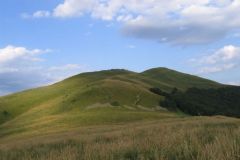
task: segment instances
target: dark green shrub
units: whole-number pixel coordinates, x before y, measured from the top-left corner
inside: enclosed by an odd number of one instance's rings
[[[169,94],[165,92],[158,88],[151,88],[149,89],[152,93],[157,94],[163,96],[168,96]]]
[[[2,110],[2,114],[5,116],[8,116],[10,114],[8,112],[4,110],[3,112]]]
[[[110,103],[112,106],[120,106],[120,103],[118,101],[115,101]]]

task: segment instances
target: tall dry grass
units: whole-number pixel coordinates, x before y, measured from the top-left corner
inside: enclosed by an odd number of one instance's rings
[[[118,159],[141,160],[240,160],[240,124],[238,120],[221,117],[214,117],[212,118],[183,119],[182,121],[176,120],[165,122],[158,121],[153,123],[144,123],[136,125],[128,125],[111,130],[111,126],[105,126],[110,128],[102,129],[102,132],[98,130],[84,136],[78,135],[70,137],[66,137],[60,141],[51,143],[35,144],[19,146],[16,149],[12,148],[0,151],[0,159],[3,160],[113,160]]]

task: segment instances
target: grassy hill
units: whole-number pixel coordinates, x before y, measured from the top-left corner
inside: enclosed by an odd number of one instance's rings
[[[142,119],[144,116],[140,114],[146,114],[146,117],[151,117],[155,114],[159,115],[158,112],[151,112],[153,111],[162,109],[159,105],[159,101],[163,100],[164,96],[159,96],[149,91],[149,88],[157,86],[164,90],[169,91],[176,87],[182,89],[186,89],[195,86],[202,88],[218,87],[222,85],[215,82],[163,68],[155,68],[141,73],[137,73],[125,70],[110,70],[80,74],[50,86],[29,90],[0,98],[0,120],[1,128],[8,128],[9,125],[15,130],[23,125],[25,129],[28,123],[32,126],[36,123],[38,126],[47,124],[65,122],[67,118],[74,119],[74,115],[76,115],[77,123],[86,124],[86,118],[88,123],[95,123],[96,116],[85,117],[89,114],[98,114],[99,118],[96,123],[101,122],[102,118],[107,119],[102,121],[110,122],[119,116],[119,119],[124,121],[130,119]],[[142,116],[123,118],[119,113],[123,112],[128,117],[124,112],[137,112]],[[114,112],[117,111],[117,116],[107,118],[99,112]],[[168,113],[169,115],[173,115],[173,113]],[[165,113],[168,111],[160,111]]]
[[[92,135],[98,127],[102,128],[101,132],[114,134],[120,130],[112,129],[122,125],[124,129],[128,125],[140,124],[139,128],[147,129],[143,126],[152,122],[156,123],[153,127],[158,128],[156,124],[165,124],[169,122],[173,123],[183,121],[189,122],[190,118],[181,111],[171,112],[159,104],[167,99],[165,96],[156,94],[149,89],[153,88],[157,88],[167,93],[171,93],[174,88],[178,88],[179,91],[184,92],[194,87],[201,89],[215,89],[224,87],[226,86],[209,80],[175,71],[165,68],[157,68],[139,73],[119,69],[85,73],[77,75],[55,84],[48,86],[34,89],[6,96],[0,98],[0,149],[9,148],[5,146],[13,146],[18,140],[20,146],[33,142],[32,138],[41,137],[47,137],[46,142],[51,142],[52,138],[55,139],[65,140],[71,138],[64,134],[71,134],[80,136],[78,132],[86,134],[87,139],[98,135],[87,136],[88,130],[93,130]],[[221,125],[229,122],[238,125],[237,119],[225,119],[218,123]],[[0,158],[10,156],[11,152],[4,154],[0,152]],[[16,155],[24,152],[17,150]],[[213,125],[218,124],[214,118]],[[136,133],[141,137],[141,132]],[[171,132],[171,126],[167,134]],[[43,159],[49,159],[44,156]],[[204,123],[207,122],[203,118]],[[154,131],[154,128],[149,129]],[[90,143],[95,144],[95,141]],[[129,134],[124,132],[123,134]],[[38,143],[43,140],[39,140]]]
[[[177,88],[180,90],[185,90],[190,88],[195,87],[203,89],[212,88],[218,88],[219,86],[223,86],[223,85],[213,81],[196,76],[195,76],[188,74],[183,73],[166,68],[155,68],[143,72],[143,73],[140,74],[151,79],[152,79],[159,82],[158,83],[164,84],[168,86],[170,87],[168,88]],[[162,87],[157,85],[154,86],[162,89]]]
[[[26,117],[26,119],[31,120],[26,116],[31,116],[34,118],[41,118],[50,115],[56,115],[65,114],[69,112],[82,112],[82,111],[98,109],[105,106],[112,106],[109,108],[115,108],[126,109],[131,111],[138,110],[156,110],[161,109],[159,106],[159,101],[164,99],[164,97],[156,95],[149,91],[149,88],[157,86],[167,91],[173,90],[171,88],[177,87],[181,89],[186,89],[194,86],[207,88],[208,87],[217,87],[221,86],[220,84],[194,76],[184,74],[164,68],[158,68],[140,73],[136,73],[125,70],[111,70],[80,74],[53,85],[49,86],[26,91],[0,98],[0,113],[2,113],[0,120],[0,125],[20,117]]]

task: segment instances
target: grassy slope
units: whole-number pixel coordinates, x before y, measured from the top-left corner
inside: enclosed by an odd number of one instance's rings
[[[14,138],[2,140],[0,144],[0,160],[65,160],[69,159],[74,160],[116,160],[114,159],[131,160],[149,159],[158,160],[239,160],[240,150],[240,134],[239,136],[240,123],[239,119],[220,117],[189,117],[185,118],[177,118],[141,122],[119,125],[108,125],[85,127],[78,129],[73,129],[68,132],[64,132],[53,134],[46,133],[44,136],[37,137],[25,136],[24,139],[18,138]]]
[[[90,125],[123,123],[141,120],[150,120],[162,118],[177,117],[178,114],[169,112],[157,107],[159,102],[163,97],[151,93],[148,89],[156,86],[169,91],[176,86],[185,89],[194,85],[201,87],[219,87],[217,83],[170,70],[160,68],[144,72],[140,74],[124,70],[112,70],[97,72],[80,74],[58,83],[50,86],[26,91],[0,98],[0,137],[15,136],[22,134],[30,135],[33,134],[41,134],[46,131],[56,131],[67,130],[71,127],[76,127]],[[8,114],[4,115],[5,110]]]
[[[203,88],[217,88],[222,85],[213,81],[202,78],[195,76],[179,72],[165,68],[155,68],[142,72],[141,74],[146,77],[156,80],[162,83],[162,84],[166,84],[173,88],[174,87],[175,87],[181,90],[185,90],[192,87]]]

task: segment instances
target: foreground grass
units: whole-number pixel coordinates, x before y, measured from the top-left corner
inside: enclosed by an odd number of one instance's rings
[[[89,160],[95,160],[128,159],[135,160],[139,159],[160,160],[236,160],[240,159],[240,121],[237,119],[222,117],[189,117],[187,118],[174,118],[170,119],[130,123],[123,125],[110,125],[91,127],[84,127],[67,132],[44,136],[32,137],[26,137],[4,141],[0,145],[0,160],[79,160],[84,159]]]

